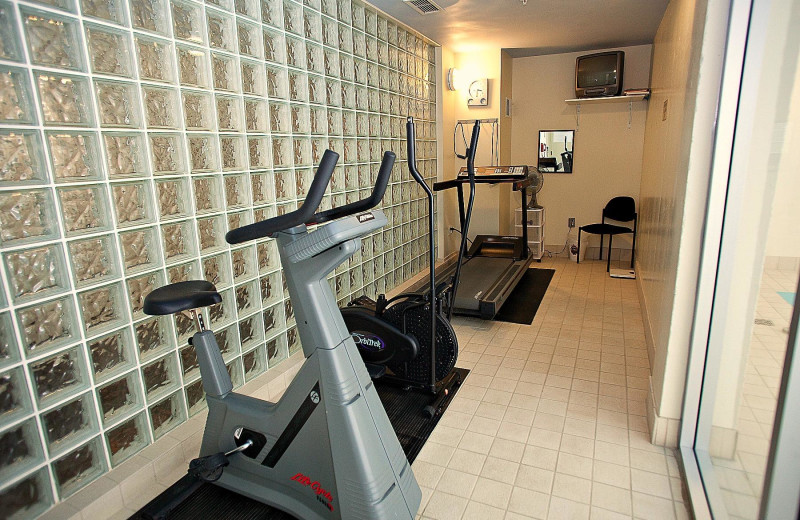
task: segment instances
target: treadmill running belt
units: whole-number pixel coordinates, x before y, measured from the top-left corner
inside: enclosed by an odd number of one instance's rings
[[[204,483],[165,518],[169,520],[197,519],[202,518],[232,520],[291,520],[295,517],[272,507],[212,484]],[[420,390],[404,390],[398,386],[376,380],[375,386],[386,412],[410,463],[414,461],[437,424],[442,415],[429,419],[424,414],[424,408],[430,401],[430,395]],[[442,413],[446,410],[461,385],[455,385],[449,395],[442,403]],[[159,518],[144,513],[148,506],[137,512],[130,520]],[[189,485],[193,482],[188,475],[172,486]],[[470,370],[455,368],[461,375],[461,381],[465,380]]]
[[[480,296],[485,296],[493,283],[498,280],[503,272],[514,263],[514,259],[506,258],[474,257],[462,264],[459,284],[456,294],[455,305],[456,309],[479,310]]]

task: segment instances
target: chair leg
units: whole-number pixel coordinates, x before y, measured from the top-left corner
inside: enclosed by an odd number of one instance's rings
[[[613,235],[609,235],[608,255],[607,266],[607,272],[610,272],[610,264],[612,248],[612,243]]]
[[[634,268],[635,251],[636,237],[636,232],[635,227],[634,225],[634,230],[632,242],[631,260],[631,264],[630,267],[632,271]]]
[[[578,234],[578,238],[577,243],[578,251],[576,259],[576,263],[579,264],[580,262],[581,239],[581,230],[579,227]]]
[[[599,260],[602,260],[603,246],[604,239],[604,235],[602,233],[601,235],[600,252],[599,256]]]

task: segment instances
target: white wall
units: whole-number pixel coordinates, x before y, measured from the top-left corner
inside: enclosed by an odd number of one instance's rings
[[[660,417],[676,419],[680,417],[694,304],[712,145],[714,118],[717,101],[717,93],[725,33],[714,18],[706,22],[707,0],[671,0],[654,39],[651,81],[652,96],[649,104],[645,135],[640,196],[640,232],[637,242],[637,273],[651,364],[654,413]],[[667,103],[667,117],[663,117],[664,103]],[[704,28],[709,31],[704,42]],[[698,84],[703,84],[706,89],[698,89]],[[701,60],[701,50],[707,53]]]
[[[800,220],[800,205],[797,198],[800,193],[800,172],[797,167],[800,163],[800,147],[789,146],[791,140],[787,138],[785,147],[782,153],[778,173],[775,197],[772,204],[772,212],[766,248],[766,256],[791,257],[800,257],[800,234],[796,228]],[[795,80],[789,121],[796,122],[800,120],[800,79]],[[796,124],[786,130],[797,132],[798,128]],[[764,150],[763,155],[766,162],[769,150]]]
[[[545,174],[544,186],[537,199],[546,211],[545,244],[550,250],[562,248],[568,234],[567,219],[575,216],[578,226],[600,221],[602,207],[614,196],[627,195],[637,200],[639,196],[647,101],[634,103],[631,112],[631,125],[628,129],[629,103],[581,104],[579,126],[576,120],[576,107],[565,103],[565,99],[575,98],[574,71],[576,57],[594,50],[513,59],[513,124],[511,163],[536,165],[539,130],[576,130],[574,148],[574,166],[572,174]],[[624,88],[647,87],[649,83],[651,45],[609,49],[625,51]],[[621,236],[614,241],[614,247],[630,248],[630,238]],[[599,237],[590,237],[590,243],[599,245]],[[514,197],[512,207],[520,205]]]
[[[787,65],[785,53],[772,51],[784,45],[786,35],[781,29],[788,18],[786,10],[776,6],[770,13],[769,29],[764,29],[766,41],[763,46],[753,44],[748,48],[742,88],[739,96],[734,149],[726,199],[725,219],[714,307],[713,330],[709,343],[723,345],[714,409],[714,426],[736,428],[748,356],[753,335],[753,324],[766,256],[796,256],[800,235],[794,227],[800,220],[797,199],[800,192],[797,169],[800,162],[800,142],[797,131],[800,118],[800,68],[793,72]]]

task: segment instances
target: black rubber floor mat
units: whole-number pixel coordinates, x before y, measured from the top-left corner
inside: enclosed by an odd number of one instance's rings
[[[217,486],[205,483],[185,500],[167,517],[169,520],[178,519],[260,520],[264,519],[275,520],[295,520],[295,517],[280,510]]]
[[[442,404],[441,413],[432,419],[428,419],[424,414],[424,409],[431,401],[430,394],[415,390],[406,391],[395,385],[384,383],[377,380],[375,386],[389,418],[410,463],[413,463],[446,409],[459,389],[461,385],[454,385],[450,394]],[[462,383],[470,371],[459,367],[453,370],[459,374]]]
[[[520,280],[517,286],[512,292],[496,315],[494,320],[529,325],[531,324],[546,292],[555,270],[547,269],[529,268]]]
[[[217,486],[205,483],[198,488],[165,518],[169,520],[220,519],[231,520],[291,520],[295,517],[272,507]],[[406,391],[398,386],[376,380],[376,389],[399,440],[410,462],[414,461],[437,424],[442,413],[429,420],[424,414],[424,408],[431,400],[430,395],[421,391],[411,390]],[[156,518],[151,511],[158,510],[153,504],[171,494],[181,493],[181,487],[187,488],[193,484],[188,476],[182,479],[134,515],[129,520],[151,519]],[[445,411],[461,386],[454,385],[452,391],[442,404],[441,412]],[[470,370],[456,368],[463,383]]]

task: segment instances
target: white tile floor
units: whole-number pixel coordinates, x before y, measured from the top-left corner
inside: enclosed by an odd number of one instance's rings
[[[454,321],[461,348],[458,365],[472,370],[412,467],[423,491],[420,518],[510,519],[519,518],[558,519],[678,519],[689,518],[683,503],[679,470],[673,451],[649,443],[645,412],[649,368],[635,280],[610,279],[603,262],[587,261],[578,265],[558,258],[534,265],[557,270],[532,326],[459,318]]]
[[[732,460],[719,458],[712,459],[727,511],[732,519],[755,520],[758,516],[777,400],[788,339],[788,329],[793,308],[777,291],[796,292],[799,270],[793,269],[765,269],[762,276],[755,318],[760,321],[754,325],[750,345],[739,407],[738,434],[735,456]],[[760,320],[768,320],[770,324]]]

